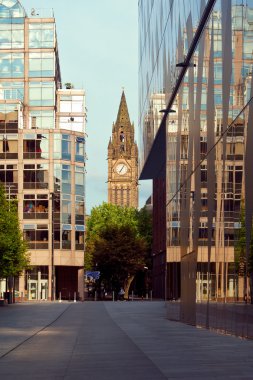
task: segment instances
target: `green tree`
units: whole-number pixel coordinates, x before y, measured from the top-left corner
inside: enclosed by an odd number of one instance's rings
[[[253,275],[253,234],[251,234],[250,248],[249,257],[246,257],[246,236],[245,213],[245,206],[243,200],[241,204],[240,221],[240,227],[237,232],[236,238],[235,251],[235,268],[238,275],[245,278],[250,277],[250,285],[251,301],[253,304],[253,283],[252,279]],[[246,283],[245,286],[246,288]]]
[[[129,226],[125,225],[119,226],[111,226],[107,225],[102,231],[94,243],[93,259],[96,263],[96,267],[101,273],[101,280],[105,284],[111,286],[118,291],[120,287],[123,287],[125,292],[125,298],[127,299],[131,283],[137,271],[143,268],[145,264],[146,243],[144,238],[137,236],[133,229]]]
[[[127,274],[121,267],[125,265],[126,260],[121,260],[121,255],[119,260],[113,259],[112,269],[114,272],[114,276],[106,274],[106,281],[111,281],[112,286],[116,283],[124,288],[127,297],[129,288],[134,276],[134,273],[148,265],[149,266],[148,260],[150,255],[152,234],[151,217],[145,209],[139,211],[134,208],[126,207],[105,203],[101,205],[93,208],[87,222],[86,248],[85,253],[85,270],[98,269],[99,255],[106,256],[109,263],[111,259],[110,255],[114,255],[114,251],[105,238],[104,233],[111,237],[113,244],[117,244],[112,234],[109,234],[109,229],[114,227],[114,232],[119,230],[119,236],[117,233],[117,238],[122,235],[122,231],[129,232],[129,239],[133,242],[134,238],[139,252],[138,244],[144,244],[141,251],[142,259],[140,263],[140,256],[136,256],[136,267],[133,266],[134,258],[130,256],[132,251],[127,244],[120,249],[118,246],[115,252],[119,252],[127,258],[127,253],[129,248],[129,264],[133,265]],[[106,241],[109,248],[102,254],[101,246],[101,236],[104,245]],[[127,277],[123,280],[122,275],[118,276],[119,271]],[[103,270],[107,271],[108,267],[103,265]],[[117,262],[117,268],[115,265]]]
[[[22,233],[20,229],[17,210],[17,203],[15,200],[7,201],[3,186],[0,186],[0,278],[15,276],[17,276],[21,273],[23,269],[27,267],[29,263],[29,256],[27,252],[27,245],[23,238]]]

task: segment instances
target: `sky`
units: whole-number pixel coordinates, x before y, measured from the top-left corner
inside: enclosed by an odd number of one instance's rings
[[[116,120],[118,109],[123,87],[125,92],[130,119],[135,124],[135,137],[137,144],[139,139],[138,132],[138,0],[76,0],[72,1],[66,0],[20,0],[27,13],[34,7],[39,14],[40,9],[53,9],[56,23],[60,62],[62,79],[62,83],[71,82],[75,88],[83,88],[86,93],[86,106],[88,110],[87,119],[87,130],[86,151],[88,158],[86,165],[87,172],[86,177],[86,213],[90,213],[91,208],[107,201],[107,147],[112,131],[112,125]],[[151,181],[140,181],[139,192],[139,207],[143,206],[151,193]]]

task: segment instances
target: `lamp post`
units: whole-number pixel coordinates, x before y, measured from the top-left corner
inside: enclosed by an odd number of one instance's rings
[[[52,192],[50,193],[51,197],[51,301],[55,301],[55,274],[54,255],[54,193]]]

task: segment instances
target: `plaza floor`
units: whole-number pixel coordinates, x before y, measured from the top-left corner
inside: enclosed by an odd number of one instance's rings
[[[0,308],[0,379],[32,379],[135,380],[192,379],[253,379],[253,341],[240,339],[232,336],[226,336],[202,329],[167,320],[164,302],[153,301],[125,302],[112,302],[54,303],[30,303],[9,305]]]

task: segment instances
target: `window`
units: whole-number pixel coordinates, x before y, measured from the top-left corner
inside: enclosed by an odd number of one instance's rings
[[[39,53],[30,53],[29,56],[29,77],[53,77],[55,73],[54,54],[53,52],[41,52]]]
[[[22,53],[0,53],[0,64],[1,78],[14,78],[23,77],[24,75],[24,54]]]
[[[84,250],[84,226],[76,226],[75,229],[75,249],[78,250]]]
[[[79,166],[75,166],[75,191],[76,195],[84,195],[84,167]]]
[[[4,23],[0,25],[0,49],[22,48],[24,48],[24,24],[16,24],[12,23],[10,24]]]
[[[17,159],[18,157],[18,135],[6,134],[4,135],[0,135],[0,159]]]
[[[17,165],[11,165],[7,164],[9,165],[0,165],[0,182],[7,184],[5,185],[9,184],[13,189],[16,188],[17,190],[18,186],[18,176]]]
[[[24,135],[23,146],[23,158],[26,159],[39,159],[48,158],[48,151],[49,147],[48,140],[48,134],[39,134],[29,133],[31,134],[26,134]]]
[[[80,162],[84,162],[85,158],[85,139],[82,137],[76,137],[75,152],[75,161]]]
[[[43,111],[45,110],[41,110],[39,111],[30,111],[29,124],[29,129],[53,129],[55,124],[54,121],[54,111],[49,110]]]
[[[24,168],[24,189],[43,189],[48,188],[48,175],[49,177],[48,168],[48,164],[35,164],[37,165],[32,164],[26,165],[25,163]]]
[[[71,225],[65,225],[67,224],[63,225],[62,226],[62,249],[71,249]]]
[[[70,195],[63,194],[62,197],[62,223],[69,224],[71,224],[71,204]]]
[[[29,105],[32,106],[54,106],[55,102],[55,86],[54,82],[30,82],[29,85]]]
[[[55,43],[55,27],[53,23],[30,23],[29,26],[29,47],[32,48],[53,48]]]
[[[71,167],[72,166],[68,165],[55,164],[54,169],[54,180],[55,186],[54,184],[55,189],[55,193],[59,191],[66,194],[71,194]]]
[[[22,82],[18,82],[14,81],[16,82],[1,82],[1,97],[6,100],[15,99],[19,99],[23,101],[24,97],[24,83]],[[12,106],[14,109],[14,106],[13,105],[8,105],[9,107]]]
[[[40,225],[35,224],[27,225],[25,224],[23,229],[24,231],[24,237],[28,244],[29,249],[48,249],[48,235],[49,237],[48,229],[48,225]]]
[[[76,195],[75,206],[75,221],[76,225],[84,225],[84,197]]]
[[[48,219],[48,195],[46,194],[36,194],[38,195],[30,194],[26,194],[24,195],[23,206],[23,218],[26,219]]]
[[[62,134],[55,134],[54,137],[54,158],[56,158],[66,160],[70,160],[71,158],[71,136],[66,134],[60,135]]]
[[[0,133],[17,133],[18,131],[18,116],[17,105],[11,104],[12,105],[3,104],[1,105],[0,106]]]

